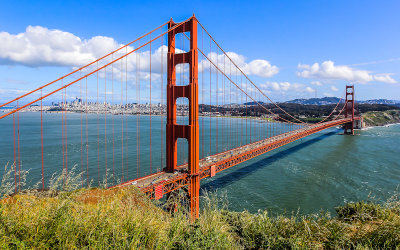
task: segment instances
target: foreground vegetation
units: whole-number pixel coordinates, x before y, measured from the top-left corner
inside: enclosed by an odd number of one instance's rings
[[[248,212],[229,212],[225,204],[214,195],[205,194],[202,199],[203,206],[199,220],[191,224],[182,208],[172,216],[165,209],[144,197],[142,193],[133,187],[121,189],[85,189],[58,193],[51,191],[44,193],[29,193],[6,197],[0,201],[0,249],[22,249],[26,248],[45,249],[61,248],[65,249],[76,248],[116,248],[120,249],[135,248],[181,249],[194,248],[240,249],[269,248],[400,248],[400,204],[397,195],[383,205],[362,202],[349,204],[337,208],[337,215],[332,217],[327,213],[306,216],[294,215],[270,216],[267,211],[260,211],[254,215]]]

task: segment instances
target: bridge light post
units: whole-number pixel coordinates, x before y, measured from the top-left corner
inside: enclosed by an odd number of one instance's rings
[[[175,29],[171,30],[168,34],[167,80],[167,114],[166,137],[166,142],[167,162],[166,171],[173,172],[177,169],[177,138],[186,138],[188,142],[189,162],[188,160],[189,195],[190,210],[192,219],[198,218],[199,214],[199,191],[200,187],[199,164],[199,133],[198,110],[198,63],[197,40],[197,20],[194,15],[190,20],[184,23]],[[189,99],[189,125],[181,125],[177,124],[176,113],[176,100],[182,97]],[[175,34],[190,32],[190,52],[175,54]],[[189,75],[190,82],[184,86],[176,86],[176,65],[185,63],[189,64]],[[168,25],[169,30],[177,24],[171,20]]]

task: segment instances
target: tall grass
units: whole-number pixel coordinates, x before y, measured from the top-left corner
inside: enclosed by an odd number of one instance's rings
[[[89,188],[73,190],[74,185],[67,189],[60,190],[61,184],[54,184],[53,190],[57,190],[57,195],[44,195],[40,192],[33,192],[4,197],[0,202],[0,249],[69,249],[76,248],[127,249],[200,249],[206,248],[219,249],[309,249],[354,248],[395,249],[400,247],[400,202],[397,193],[383,205],[370,202],[350,203],[337,208],[337,216],[332,216],[328,213],[304,216],[295,214],[288,216],[271,216],[266,210],[253,214],[246,211],[240,212],[229,211],[226,198],[210,193],[202,195],[200,219],[193,223],[189,220],[184,192],[178,193],[162,206],[150,200],[134,187],[115,189]],[[167,209],[176,203],[180,204],[177,212],[171,214]],[[80,183],[80,178],[71,176],[70,182]]]

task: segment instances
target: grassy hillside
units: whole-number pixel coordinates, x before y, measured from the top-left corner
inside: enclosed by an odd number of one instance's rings
[[[358,247],[379,248],[400,248],[400,201],[395,197],[383,205],[362,202],[350,204],[337,208],[338,214],[332,218],[328,213],[305,216],[288,215],[270,216],[266,210],[253,214],[246,212],[230,212],[215,196],[206,194],[202,199],[203,206],[199,220],[191,224],[183,211],[172,216],[146,198],[134,187],[116,190],[88,189],[70,192],[35,194],[24,194],[3,198],[0,202],[0,249],[22,249],[26,248],[45,249],[97,248],[106,249],[156,248],[161,249],[189,249],[209,248],[222,249],[311,248],[354,248]]]
[[[386,111],[372,111],[362,114],[362,116],[366,124],[366,126],[382,126],[387,124],[400,123],[400,110],[390,110]]]

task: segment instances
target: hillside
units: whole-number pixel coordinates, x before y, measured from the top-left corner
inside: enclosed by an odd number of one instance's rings
[[[336,97],[322,97],[324,98],[319,98],[301,99],[296,99],[289,101],[287,101],[287,103],[291,103],[309,105],[325,105],[334,104],[338,103],[340,99]]]
[[[316,248],[320,249],[347,248],[372,248],[376,249],[400,247],[400,203],[396,196],[388,202],[382,205],[362,202],[349,204],[337,208],[337,215],[332,217],[327,213],[306,216],[288,215],[271,216],[267,211],[260,211],[255,214],[245,212],[231,212],[218,197],[207,194],[201,198],[203,206],[199,220],[191,224],[181,207],[174,217],[155,204],[161,204],[149,201],[140,191],[133,187],[116,190],[90,189],[68,192],[43,194],[34,193],[17,195],[0,199],[0,249],[72,249],[76,248],[103,249],[210,249],[251,249]]]
[[[335,104],[339,102],[340,98],[334,97],[324,97],[322,98],[318,98],[300,99],[296,99],[285,102],[287,103],[291,103],[309,105],[326,105]],[[355,101],[359,104],[381,104],[398,106],[400,105],[400,101],[398,100],[377,99],[373,99],[371,100],[357,100]],[[343,99],[342,102],[344,102]]]
[[[386,111],[373,111],[367,112],[362,114],[362,116],[367,127],[368,126],[381,126],[389,124],[400,123],[400,110],[388,110]]]

